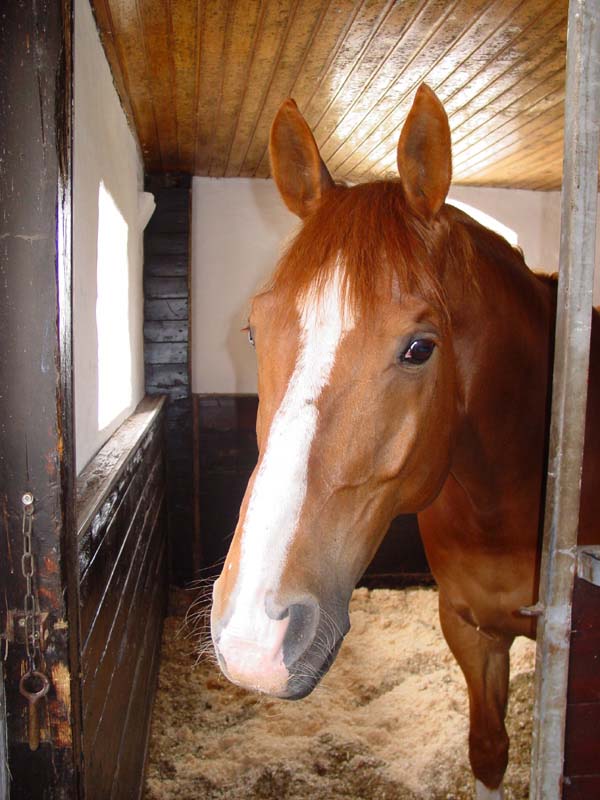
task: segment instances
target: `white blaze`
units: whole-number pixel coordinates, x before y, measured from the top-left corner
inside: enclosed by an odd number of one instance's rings
[[[318,422],[317,402],[330,377],[339,345],[346,331],[350,330],[354,323],[341,294],[339,268],[318,298],[311,291],[299,305],[300,339],[297,361],[281,404],[272,421],[263,457],[251,492],[242,533],[239,573],[234,597],[235,609],[220,639],[220,648],[227,660],[224,650],[229,638],[233,652],[233,639],[237,643],[235,659],[243,658],[248,667],[256,657],[249,652],[246,657],[239,653],[241,641],[260,643],[260,647],[274,655],[273,648],[277,647],[278,667],[283,668],[281,645],[287,621],[270,620],[265,611],[265,598],[268,591],[276,591],[285,565],[286,554],[297,527],[306,495],[309,457]]]

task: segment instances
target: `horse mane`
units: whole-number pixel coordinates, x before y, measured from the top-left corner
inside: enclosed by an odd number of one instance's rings
[[[354,315],[367,317],[376,311],[378,298],[381,294],[408,293],[422,297],[435,307],[448,319],[449,313],[444,285],[444,271],[453,265],[466,282],[475,282],[470,238],[462,226],[453,225],[445,208],[432,223],[426,223],[410,210],[401,185],[398,181],[381,181],[351,187],[337,186],[326,192],[319,207],[305,219],[304,224],[283,253],[269,288],[285,293],[289,297],[288,308],[295,309],[297,301],[309,290],[320,293],[339,265],[343,264],[341,283],[346,305]]]
[[[480,223],[459,208],[451,205],[445,207],[453,222],[462,226],[465,230],[477,252],[481,255],[497,263],[510,264],[520,269],[524,268],[531,272],[525,261],[523,251],[519,246],[513,246],[501,235]]]
[[[534,275],[540,282],[544,283],[552,288],[556,291],[558,283],[558,273],[556,272],[551,274],[540,272],[534,271]]]

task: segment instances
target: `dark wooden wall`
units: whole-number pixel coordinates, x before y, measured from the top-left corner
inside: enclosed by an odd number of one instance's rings
[[[203,562],[206,577],[217,574],[236,526],[240,507],[247,483],[257,459],[257,447],[255,430],[257,399],[255,395],[193,395],[198,442],[196,450],[198,485],[198,506]]]
[[[83,711],[83,745],[86,800],[104,800],[140,797],[142,788],[144,768],[160,649],[161,632],[167,597],[166,472],[164,452],[164,400],[147,397],[86,468],[78,480],[78,502],[80,567],[81,668]]]
[[[71,148],[72,10],[70,0],[23,0],[1,3],[0,26],[0,598],[0,678],[5,685],[9,761],[0,768],[9,774],[11,800],[66,799],[77,797],[80,781],[79,725],[80,721],[77,574],[71,363]],[[23,573],[22,496],[29,491],[34,497],[31,545],[33,556],[32,592],[39,612],[40,650],[33,665],[49,679],[49,693],[37,703],[41,745],[33,752],[28,745],[28,704],[19,691],[19,681],[28,668],[21,625],[26,583]],[[6,783],[0,776],[0,795]]]
[[[199,479],[198,500],[203,562],[207,574],[216,573],[226,553],[237,522],[240,505],[249,478],[257,459],[257,449],[255,429],[258,400],[257,395],[193,395],[197,434],[196,456]],[[373,587],[396,587],[418,583],[430,583],[432,579],[421,542],[415,516],[394,519],[386,537],[360,583]]]
[[[595,800],[600,797],[600,587],[577,576],[574,586],[567,708],[563,800]]]
[[[146,386],[148,395],[161,394],[168,396],[166,415],[166,452],[168,479],[168,522],[171,553],[170,559],[171,581],[182,586],[194,577],[199,566],[194,534],[192,408],[190,386],[190,281],[189,274],[190,198],[191,185],[189,176],[177,175],[147,176],[146,189],[155,195],[156,209],[145,231],[144,287],[145,307],[144,335]]]

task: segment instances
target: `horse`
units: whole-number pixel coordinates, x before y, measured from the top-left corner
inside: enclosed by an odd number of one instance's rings
[[[536,619],[525,612],[537,601],[556,293],[556,281],[530,271],[520,251],[445,201],[451,182],[451,139],[447,114],[434,92],[425,83],[418,88],[397,145],[398,179],[348,186],[333,182],[309,127],[292,98],[284,101],[272,124],[269,147],[273,178],[284,202],[303,224],[283,255],[267,287],[253,298],[247,332],[257,354],[259,406],[256,426],[259,456],[241,505],[239,520],[221,573],[214,586],[211,619],[212,642],[221,670],[235,684],[280,698],[299,699],[310,693],[334,660],[349,626],[348,606],[351,593],[395,516],[415,512],[430,567],[439,589],[439,613],[443,634],[466,679],[470,709],[469,754],[477,800],[501,798],[509,744],[504,722],[508,695],[510,646],[516,636],[535,637]],[[593,542],[600,509],[600,425],[588,414],[580,518],[580,544]],[[600,401],[600,324],[594,311],[588,405],[594,409]]]

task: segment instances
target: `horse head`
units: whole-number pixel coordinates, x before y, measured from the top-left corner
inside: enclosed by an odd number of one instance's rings
[[[400,136],[397,153],[399,180],[347,187],[335,184],[322,160],[311,131],[292,100],[284,101],[271,128],[270,153],[273,175],[284,202],[304,223],[288,248],[267,288],[253,300],[248,333],[256,348],[260,402],[257,421],[259,458],[245,493],[235,534],[221,574],[215,585],[211,623],[214,646],[223,672],[237,684],[281,697],[300,698],[311,691],[332,662],[349,627],[348,604],[354,586],[371,559],[394,515],[418,512],[436,499],[449,471],[457,406],[456,367],[444,277],[445,264],[453,257],[443,208],[451,177],[450,131],[443,107],[431,89],[421,85]]]

